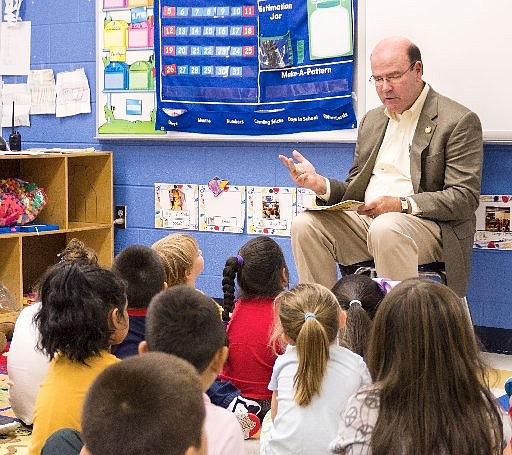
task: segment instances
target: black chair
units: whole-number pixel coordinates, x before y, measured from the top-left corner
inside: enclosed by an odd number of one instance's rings
[[[446,280],[445,266],[444,262],[431,262],[433,263],[422,264],[418,266],[419,278],[431,279],[446,285],[447,281]],[[339,264],[339,268],[342,275],[359,274],[365,274],[373,278],[377,277],[374,261],[372,260],[368,260],[346,266]]]

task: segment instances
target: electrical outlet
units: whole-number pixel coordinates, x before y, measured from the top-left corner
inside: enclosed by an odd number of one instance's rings
[[[126,227],[126,218],[127,206],[123,205],[116,205],[115,207],[114,220],[114,225],[119,228],[121,229],[125,229]]]

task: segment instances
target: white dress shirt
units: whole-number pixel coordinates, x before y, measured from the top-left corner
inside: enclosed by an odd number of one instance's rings
[[[401,114],[391,113],[386,108],[384,112],[389,119],[384,138],[377,156],[376,162],[366,190],[364,202],[368,203],[380,196],[391,196],[398,197],[409,196],[414,193],[410,173],[410,149],[420,114],[430,87],[427,83],[412,106]],[[327,201],[330,196],[330,182],[326,177],[326,193],[317,197]],[[408,198],[413,214],[422,213],[412,198]]]

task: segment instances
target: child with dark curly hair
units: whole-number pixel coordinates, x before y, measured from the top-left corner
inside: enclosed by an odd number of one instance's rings
[[[110,347],[123,341],[128,331],[127,301],[124,283],[110,271],[95,265],[81,266],[74,262],[63,262],[49,269],[43,278],[40,291],[41,307],[34,320],[40,335],[38,347],[49,357],[50,363],[47,375],[41,384],[35,405],[33,423],[33,431],[29,448],[29,455],[39,455],[42,447],[48,436],[57,430],[66,427],[81,430],[80,414],[84,398],[91,383],[105,368],[119,360],[110,353]]]

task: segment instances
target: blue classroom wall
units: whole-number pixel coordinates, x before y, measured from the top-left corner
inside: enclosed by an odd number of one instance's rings
[[[290,186],[291,182],[286,171],[277,158],[278,153],[288,153],[294,148],[299,148],[317,166],[318,172],[331,175],[345,176],[352,159],[354,144],[327,144],[323,143],[291,144],[264,142],[243,143],[235,142],[202,142],[198,143],[158,141],[99,141],[94,139],[96,130],[95,121],[95,2],[90,0],[52,0],[50,9],[47,0],[33,0],[22,4],[22,19],[32,21],[32,69],[52,68],[55,72],[70,71],[81,67],[85,69],[91,87],[92,113],[58,119],[52,115],[31,115],[31,127],[19,127],[24,148],[35,147],[92,147],[102,150],[111,150],[114,154],[114,203],[127,206],[127,229],[115,231],[115,254],[126,246],[136,243],[148,245],[172,231],[154,229],[154,182],[205,183],[215,175],[229,179],[233,185]],[[474,325],[512,329],[512,283],[510,271],[512,267],[512,251],[474,250],[472,272],[468,299]],[[221,275],[225,259],[236,252],[251,236],[245,234],[211,233],[192,231],[199,243],[205,259],[205,269],[196,286],[216,298],[221,296]],[[512,144],[486,144],[482,194],[512,194],[511,178],[512,172]],[[291,274],[291,283],[298,282],[288,237],[274,237],[283,248]],[[6,83],[25,82],[25,77],[3,77]],[[9,130],[4,128],[3,135],[8,136]]]

